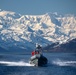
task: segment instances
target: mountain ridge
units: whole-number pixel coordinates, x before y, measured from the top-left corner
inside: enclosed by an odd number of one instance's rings
[[[60,53],[58,52],[71,53],[76,53],[76,39],[71,39],[73,40],[69,40],[68,42],[61,44],[57,43],[59,42],[53,43],[52,44],[47,46],[43,48],[44,51],[49,52],[56,52]]]
[[[42,45],[44,47],[55,42],[59,42],[61,44],[68,41],[68,39],[72,40],[72,39],[76,38],[76,16],[72,15],[59,15],[56,13],[47,13],[43,15],[21,15],[14,12],[8,11],[3,11],[5,10],[1,11],[0,12],[0,44],[6,48],[6,49],[11,50],[12,50],[13,47],[18,47],[18,49],[32,50],[35,49],[35,44],[38,43]]]

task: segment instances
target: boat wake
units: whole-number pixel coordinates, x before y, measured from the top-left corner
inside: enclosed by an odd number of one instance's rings
[[[0,64],[8,66],[35,66],[33,65],[32,65],[29,63],[22,61],[12,62],[14,61],[0,61]]]
[[[13,66],[34,66],[34,65],[24,61],[0,61],[0,65]],[[71,66],[76,67],[76,61],[68,61],[57,59],[58,60],[53,60],[51,64],[59,66]],[[50,63],[50,62],[49,61],[49,63]]]
[[[53,61],[52,60],[52,64],[59,66],[76,66],[76,61],[66,61],[58,59]]]

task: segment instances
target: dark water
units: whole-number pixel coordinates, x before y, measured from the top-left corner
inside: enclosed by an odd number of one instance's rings
[[[34,66],[29,64],[28,62],[31,55],[27,54],[29,55],[25,55],[13,54],[0,54],[0,75],[76,75],[76,54],[74,53],[45,53],[44,55],[47,57],[49,62],[48,63],[46,67],[34,67]]]

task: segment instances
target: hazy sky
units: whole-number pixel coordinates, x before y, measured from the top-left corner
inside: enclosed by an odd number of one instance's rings
[[[0,9],[4,10],[13,11],[21,14],[30,15],[39,15],[44,14],[50,12],[57,12],[61,14],[75,14],[76,16],[76,0],[0,0]]]

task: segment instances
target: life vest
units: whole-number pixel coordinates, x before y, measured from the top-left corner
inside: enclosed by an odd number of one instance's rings
[[[39,51],[33,51],[32,54],[33,57],[35,54],[39,54]]]
[[[32,54],[33,57],[35,55],[35,51],[33,51]]]

